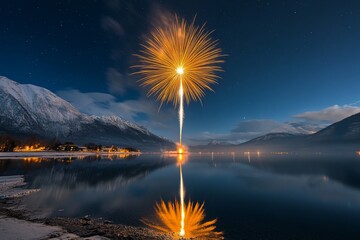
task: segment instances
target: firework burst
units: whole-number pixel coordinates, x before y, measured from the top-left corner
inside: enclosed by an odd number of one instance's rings
[[[139,60],[139,64],[133,67],[139,70],[134,73],[142,76],[140,80],[142,86],[150,87],[148,95],[155,95],[161,103],[167,102],[171,102],[176,106],[181,102],[179,90],[182,83],[184,98],[188,104],[191,100],[200,101],[205,94],[205,90],[212,90],[210,85],[216,83],[217,76],[216,72],[221,71],[219,64],[223,62],[222,57],[221,49],[217,47],[217,41],[212,40],[210,36],[211,32],[205,31],[205,25],[199,26],[195,26],[195,19],[189,24],[183,19],[174,16],[174,21],[160,28],[156,28],[151,32],[139,54],[136,54]]]
[[[216,73],[222,69],[218,64],[223,63],[221,49],[217,47],[217,41],[212,40],[210,36],[211,32],[205,31],[205,25],[199,26],[195,26],[195,19],[189,24],[183,19],[174,16],[174,21],[152,31],[142,46],[143,48],[137,56],[139,60],[139,64],[133,67],[138,69],[135,74],[141,74],[140,82],[142,86],[149,88],[148,95],[154,95],[162,104],[165,102],[172,102],[175,107],[179,104],[180,146],[182,145],[182,131],[184,115],[183,104],[184,100],[189,104],[191,100],[200,101],[205,94],[206,90],[212,90],[211,85],[215,83],[218,77]]]

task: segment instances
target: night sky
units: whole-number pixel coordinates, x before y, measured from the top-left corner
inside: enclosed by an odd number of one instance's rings
[[[4,0],[0,6],[0,76],[4,76],[21,83],[29,83],[47,88],[70,102],[85,113],[100,115],[115,114],[144,125],[157,134],[176,140],[178,136],[177,115],[172,105],[164,106],[158,111],[159,103],[152,98],[146,98],[144,90],[139,87],[130,67],[136,63],[133,54],[137,53],[145,36],[162,16],[169,13],[175,13],[190,20],[197,14],[197,24],[206,23],[207,29],[215,31],[212,36],[220,41],[220,46],[227,55],[218,85],[214,86],[215,93],[208,92],[202,104],[194,102],[185,108],[185,118],[184,131],[185,143],[192,144],[206,143],[213,140],[240,142],[268,132],[310,133],[338,120],[360,111],[360,1],[259,1],[220,1],[200,0],[138,1],[124,0],[94,1]]]

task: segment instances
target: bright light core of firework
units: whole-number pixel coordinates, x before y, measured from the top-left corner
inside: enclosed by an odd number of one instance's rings
[[[177,74],[182,75],[184,73],[184,69],[182,67],[178,67],[176,70]]]

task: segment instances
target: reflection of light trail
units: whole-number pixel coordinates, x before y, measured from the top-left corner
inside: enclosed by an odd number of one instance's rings
[[[214,152],[211,153],[211,158],[213,166],[216,167],[216,162],[214,160]]]
[[[180,191],[181,209],[181,223],[180,232],[180,236],[185,236],[185,225],[184,227],[185,221],[185,216],[184,199],[185,195],[184,188],[183,180],[182,169],[182,164],[180,164]]]
[[[250,152],[244,152],[245,155],[247,155],[248,161],[250,164],[251,160]]]
[[[180,163],[179,169],[180,167],[180,195],[181,213],[180,231],[179,233],[181,237],[185,236],[185,225],[184,227],[185,221],[185,212],[184,201],[185,193],[183,179],[182,166],[182,162],[183,158],[182,153],[180,153],[178,158],[178,162]]]
[[[328,176],[324,175],[322,178],[324,182],[328,182],[329,180]]]
[[[33,157],[29,157],[27,158],[23,158],[23,159],[25,162],[40,163],[44,160],[43,158]]]

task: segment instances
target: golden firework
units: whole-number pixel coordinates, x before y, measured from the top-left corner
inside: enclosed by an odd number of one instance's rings
[[[205,25],[199,26],[195,26],[195,19],[189,24],[183,19],[174,16],[174,20],[167,24],[152,31],[142,46],[143,48],[137,56],[139,60],[139,64],[134,67],[138,70],[134,73],[141,75],[140,81],[142,86],[149,87],[148,95],[154,95],[161,103],[168,102],[172,102],[176,106],[182,103],[182,93],[188,105],[191,100],[200,101],[204,95],[206,90],[212,90],[210,85],[216,83],[218,76],[215,74],[222,69],[218,64],[223,63],[221,49],[217,47],[217,42],[210,37],[211,33],[205,30]],[[184,92],[179,94],[179,90]]]
[[[165,203],[166,202],[162,201],[156,204],[155,208],[157,217],[158,218],[157,222],[150,221],[146,219],[142,221],[147,225],[152,228],[165,233],[173,232],[176,234],[175,237],[181,239],[185,238],[188,239],[223,239],[223,235],[222,232],[216,232],[215,228],[216,219],[208,221],[204,221],[205,217],[204,204],[188,202],[185,208],[186,217],[184,224],[184,236],[178,231],[181,227],[181,211],[182,213],[181,205],[178,201]]]

